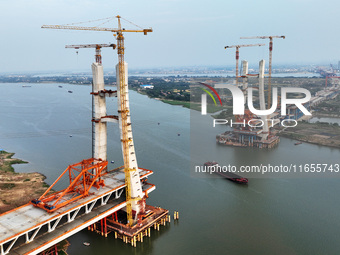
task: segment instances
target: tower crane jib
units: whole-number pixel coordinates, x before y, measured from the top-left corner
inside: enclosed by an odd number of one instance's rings
[[[250,44],[248,45],[237,45],[225,46],[225,49],[230,48],[236,48],[236,85],[238,85],[239,69],[239,48],[244,47],[250,47],[259,46],[263,46],[266,44]]]
[[[279,36],[260,36],[244,37],[240,37],[240,39],[268,39],[270,40],[269,45],[269,62],[268,85],[268,101],[267,108],[270,109],[271,105],[271,82],[272,64],[272,58],[273,42],[273,38],[280,38],[285,39],[285,36],[283,35]]]

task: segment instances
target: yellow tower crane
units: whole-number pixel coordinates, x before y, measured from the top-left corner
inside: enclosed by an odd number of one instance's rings
[[[110,47],[114,49],[116,48],[116,45],[114,44],[84,44],[80,45],[66,45],[65,48],[72,48],[76,49],[85,48],[95,48],[96,51],[95,58],[96,63],[101,64],[102,64],[101,52],[101,48],[104,47]]]
[[[269,47],[269,65],[268,82],[268,101],[267,108],[270,109],[271,105],[271,82],[272,64],[272,58],[273,42],[273,38],[280,38],[285,39],[285,36],[255,36],[251,37],[240,37],[240,39],[268,39],[270,40]]]
[[[238,85],[239,69],[239,48],[244,47],[262,46],[266,45],[264,44],[251,44],[249,45],[239,45],[225,46],[225,49],[230,48],[236,48],[236,86]]]
[[[128,225],[132,226],[134,222],[132,215],[132,202],[142,199],[139,197],[131,197],[132,184],[131,182],[132,174],[139,169],[135,169],[130,166],[131,162],[129,158],[130,156],[129,147],[133,140],[129,136],[129,126],[132,124],[127,120],[129,119],[128,90],[128,85],[125,80],[125,76],[124,47],[124,38],[123,34],[129,32],[142,32],[145,36],[149,32],[153,31],[150,27],[149,29],[129,30],[121,27],[121,16],[115,16],[118,20],[118,29],[111,28],[97,27],[89,27],[66,25],[43,25],[42,28],[57,29],[81,30],[98,31],[105,31],[114,33],[114,37],[115,35],[117,40],[118,59],[119,81],[119,95],[120,107],[119,112],[120,116],[122,151],[123,149],[124,169],[125,174],[126,194],[126,205]]]

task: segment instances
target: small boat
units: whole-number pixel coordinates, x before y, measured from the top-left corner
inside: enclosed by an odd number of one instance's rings
[[[90,246],[90,243],[88,242],[84,242],[83,245],[88,246]]]
[[[32,87],[29,85],[22,85],[22,87]]]
[[[73,93],[73,91],[69,90],[68,93]]]
[[[294,143],[294,145],[299,145],[303,143],[301,142],[298,142]]]
[[[62,88],[62,86],[60,85],[57,87]]]

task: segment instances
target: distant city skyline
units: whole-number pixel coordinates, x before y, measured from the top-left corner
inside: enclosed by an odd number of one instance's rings
[[[14,0],[12,1],[0,1],[0,28],[1,38],[0,73],[12,72],[14,73],[27,72],[75,70],[90,70],[90,66],[94,59],[94,49],[79,49],[77,55],[76,50],[64,49],[66,44],[115,43],[115,39],[110,32],[51,30],[39,28],[44,24],[66,24],[98,19],[118,15],[144,28],[152,27],[154,31],[146,36],[139,34],[126,34],[126,59],[131,69],[200,66],[222,66],[229,67],[235,65],[235,49],[224,49],[225,45],[265,43],[264,47],[240,48],[240,60],[245,59],[254,66],[262,59],[268,60],[268,40],[240,40],[241,36],[285,35],[286,39],[274,39],[273,65],[281,65],[318,64],[327,65],[331,63],[336,66],[340,58],[340,50],[338,46],[340,35],[336,33],[338,25],[337,17],[340,3],[334,0],[321,1],[309,0],[296,0],[276,1],[262,0],[256,1],[246,0],[236,1],[168,0],[131,1],[85,0],[62,1],[52,0]],[[112,70],[117,62],[117,54],[111,49],[102,49],[104,70]],[[118,27],[115,19],[113,23],[102,24],[105,27]],[[127,28],[136,28],[123,20],[123,26]]]

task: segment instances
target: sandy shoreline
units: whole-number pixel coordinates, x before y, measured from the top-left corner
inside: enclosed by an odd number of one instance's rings
[[[46,177],[42,174],[36,172],[30,173],[19,173],[15,172],[12,166],[14,164],[18,164],[29,163],[18,159],[11,158],[15,153],[9,153],[4,151],[0,151],[0,213],[2,213],[20,206],[27,203],[34,198],[37,198],[47,189],[48,185],[44,181]]]

